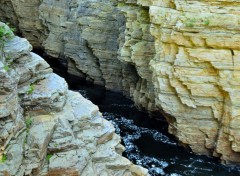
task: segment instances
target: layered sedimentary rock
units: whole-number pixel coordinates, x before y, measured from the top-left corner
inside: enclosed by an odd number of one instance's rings
[[[126,22],[125,26],[123,45],[119,47],[119,58],[123,65],[123,82],[122,82],[125,91],[129,91],[129,94],[132,98],[138,107],[142,107],[147,109],[150,111],[155,111],[155,97],[153,84],[152,79],[152,72],[149,66],[149,62],[155,56],[154,39],[150,34],[150,20],[149,16],[148,7],[139,6],[136,2],[132,1],[132,2],[126,4],[123,2],[119,3],[119,8],[124,14],[126,18]]]
[[[236,1],[180,1],[174,1],[154,2],[150,5],[151,27],[151,34],[155,37],[156,41],[155,46],[157,53],[155,57],[151,62],[153,73],[154,84],[156,92],[156,104],[164,110],[169,116],[170,125],[169,131],[176,136],[182,142],[189,145],[194,152],[204,154],[209,154],[220,157],[223,161],[230,162],[240,162],[239,127],[239,93],[240,89],[239,70],[239,49],[238,45],[239,33],[238,25],[240,16],[239,17],[240,3]]]
[[[234,0],[230,1],[220,0],[216,1],[194,0],[189,1],[175,0],[116,0],[106,1],[88,0],[62,1],[52,0],[16,1],[4,0],[4,9],[0,11],[0,18],[8,20],[14,24],[18,24],[19,29],[25,37],[29,39],[36,48],[42,48],[51,56],[62,60],[68,63],[68,72],[85,78],[97,84],[103,85],[107,88],[122,91],[133,99],[138,107],[147,109],[151,111],[164,111],[170,125],[168,130],[184,144],[190,147],[194,152],[204,154],[217,156],[227,163],[240,163],[239,153],[240,149],[239,137],[239,77],[239,19],[240,3]]]
[[[147,170],[135,165],[121,155],[125,148],[120,143],[120,137],[114,133],[115,129],[111,123],[103,119],[98,107],[94,105],[88,100],[84,98],[78,93],[68,90],[68,87],[64,79],[54,74],[48,64],[39,56],[31,52],[32,47],[26,39],[20,38],[13,35],[5,24],[0,23],[0,27],[1,31],[7,31],[9,37],[0,52],[0,88],[1,93],[0,98],[0,175],[8,175],[21,176],[25,175],[42,176],[46,175],[50,176],[63,175],[76,176],[93,175],[104,175],[108,176],[117,175],[141,176],[148,175]]]
[[[150,34],[150,24],[148,12],[148,8],[144,8],[137,5],[136,2],[131,2],[131,7],[121,2],[121,8],[118,7],[118,1],[114,0],[110,1],[106,0],[99,2],[98,0],[90,1],[87,0],[81,1],[36,0],[32,1],[15,1],[5,0],[2,6],[6,8],[0,12],[0,18],[13,24],[19,23],[19,30],[30,42],[36,49],[43,49],[49,56],[59,59],[68,65],[68,73],[84,78],[96,84],[102,85],[109,89],[117,91],[122,91],[128,96],[132,97],[138,107],[155,110],[154,90],[152,82],[152,74],[148,63],[155,53],[154,48],[153,38]],[[8,13],[12,14],[14,17],[5,19]],[[125,23],[129,25],[125,27]]]

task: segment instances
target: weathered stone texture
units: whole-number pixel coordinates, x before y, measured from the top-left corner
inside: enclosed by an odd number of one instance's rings
[[[0,16],[7,16],[8,12],[16,14],[14,18],[9,19],[1,18],[17,24],[13,19],[18,18],[20,32],[26,37],[35,48],[42,49],[49,55],[62,60],[68,63],[68,73],[81,77],[112,90],[118,91],[122,91],[128,96],[132,97],[138,107],[151,110],[155,110],[154,95],[154,90],[152,82],[152,74],[149,67],[149,61],[154,55],[153,38],[150,34],[150,24],[148,12],[148,8],[143,8],[137,5],[135,1],[130,3],[131,7],[122,3],[119,9],[117,0],[110,1],[106,0],[99,2],[98,0],[90,1],[86,0],[66,1],[51,0],[18,1],[6,1],[5,6],[12,10],[5,10],[0,12]]]
[[[151,28],[151,34],[156,38],[155,46],[157,54],[151,62],[151,66],[153,73],[153,80],[156,92],[156,104],[161,108],[169,115],[170,126],[169,131],[185,144],[188,144],[194,152],[204,154],[209,154],[220,157],[224,162],[240,162],[239,156],[239,124],[238,120],[239,112],[239,100],[238,96],[240,88],[238,75],[239,71],[238,44],[237,44],[239,32],[238,25],[239,17],[239,2],[235,1],[228,2],[224,1],[168,1],[153,1],[150,6]]]
[[[135,165],[121,155],[125,148],[120,143],[121,141],[119,136],[115,134],[115,130],[112,124],[103,118],[97,107],[76,92],[69,91],[67,84],[64,79],[54,74],[48,64],[39,56],[31,52],[32,47],[29,42],[25,39],[14,36],[8,40],[3,48],[0,52],[0,112],[0,175],[6,175],[21,176],[25,175],[38,176],[62,176],[104,175],[109,176],[116,175],[145,176],[149,175],[147,170]],[[0,23],[0,27],[4,26],[9,29],[4,23]]]
[[[147,109],[150,111],[155,111],[155,98],[154,89],[152,81],[152,72],[150,69],[149,64],[150,60],[154,58],[155,53],[154,42],[154,38],[150,34],[150,21],[149,16],[148,7],[143,7],[136,4],[138,3],[134,1],[129,3],[127,2],[123,2],[119,3],[119,9],[125,14],[126,20],[124,35],[124,41],[120,49],[119,58],[124,65],[123,70],[123,82],[124,90],[129,92],[130,95],[138,107]]]
[[[42,48],[51,56],[68,61],[68,72],[104,86],[109,89],[120,90],[133,99],[138,107],[147,109],[151,111],[158,110],[163,110],[170,124],[169,131],[173,134],[184,144],[190,146],[193,151],[198,153],[217,156],[227,163],[240,163],[239,153],[240,149],[239,119],[239,67],[240,46],[239,21],[240,2],[233,0],[229,1],[219,0],[214,1],[198,0],[185,1],[181,0],[113,0],[109,1],[85,0],[64,1],[54,0],[17,1],[3,0],[5,8],[0,11],[0,19],[9,20],[14,24],[18,24],[20,31],[33,43],[34,47]]]

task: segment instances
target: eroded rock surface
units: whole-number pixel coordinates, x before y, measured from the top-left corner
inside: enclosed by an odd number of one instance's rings
[[[37,48],[42,48],[51,56],[68,62],[68,72],[87,79],[97,84],[103,85],[109,89],[120,90],[133,99],[138,107],[147,109],[151,111],[164,111],[170,125],[169,130],[174,135],[184,144],[188,146],[195,152],[220,157],[225,163],[240,163],[239,154],[240,150],[239,115],[239,41],[239,19],[240,3],[235,0],[230,1],[224,0],[211,1],[199,0],[184,1],[180,0],[113,0],[109,1],[87,0],[64,1],[52,0],[16,1],[4,0],[0,13],[0,19],[8,20],[15,24],[26,38]]]
[[[156,92],[156,104],[164,110],[169,116],[170,126],[169,131],[185,144],[188,144],[195,153],[208,154],[220,157],[223,161],[240,163],[239,152],[240,147],[238,142],[239,136],[239,100],[238,95],[240,90],[239,83],[239,50],[237,42],[239,33],[238,24],[239,15],[237,12],[240,10],[238,1],[193,1],[189,2],[188,1],[166,1],[161,3],[153,2],[150,6],[150,15],[152,24],[151,31],[156,40],[155,46],[157,53],[155,57],[151,62],[153,73],[154,84]]]
[[[142,168],[133,164],[121,155],[125,148],[120,144],[121,138],[115,134],[115,130],[112,124],[103,118],[97,106],[93,105],[90,101],[85,99],[78,93],[70,91],[64,79],[54,74],[49,66],[42,58],[35,54],[30,52],[32,47],[26,39],[17,37],[13,35],[6,43],[4,47],[0,52],[1,56],[0,65],[0,85],[1,89],[0,102],[0,175],[4,175],[21,176],[25,175],[40,176],[59,176],[67,175],[72,176],[103,175],[110,176],[114,175],[145,176],[149,175],[147,169]],[[0,27],[4,26],[8,30],[9,28],[4,23],[0,23]]]
[[[109,89],[117,91],[122,91],[128,96],[133,98],[139,108],[146,108],[152,111],[156,110],[155,106],[154,91],[152,80],[152,73],[149,66],[149,61],[153,58],[155,53],[154,44],[154,39],[150,34],[150,23],[148,11],[148,7],[144,7],[138,6],[136,2],[126,2],[129,4],[120,3],[120,9],[118,0],[104,0],[100,2],[98,0],[88,1],[89,0],[65,1],[53,0],[15,1],[5,0],[0,11],[0,19],[11,22],[14,25],[18,24],[19,30],[30,42],[36,49],[42,49],[50,56],[54,58],[59,59],[65,64],[67,61],[68,69],[68,73],[84,78],[96,84],[102,85]],[[11,13],[13,17],[7,18],[7,13]]]

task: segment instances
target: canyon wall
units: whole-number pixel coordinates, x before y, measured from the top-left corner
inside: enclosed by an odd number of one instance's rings
[[[240,7],[240,2],[234,1],[186,1],[176,0],[174,1],[162,1],[158,2],[154,1],[150,6],[151,28],[151,33],[155,38],[155,44],[156,54],[150,64],[153,71],[153,81],[156,93],[156,104],[166,112],[170,122],[169,131],[176,136],[183,143],[189,145],[194,152],[202,154],[208,154],[220,157],[225,163],[239,163],[240,159],[239,126],[239,96],[240,90],[239,67],[240,61],[239,48],[238,44],[240,35],[238,26],[240,17],[239,13]]]
[[[49,55],[68,64],[68,72],[98,84],[103,85],[108,89],[121,91],[127,96],[131,97],[139,108],[144,108],[150,111],[163,111],[169,123],[169,132],[175,135],[182,144],[190,147],[195,153],[217,156],[225,163],[240,163],[240,157],[240,113],[239,108],[240,104],[239,93],[239,63],[240,51],[239,44],[240,2],[235,0],[229,1],[225,0],[193,0],[189,1],[175,0],[104,0],[100,1],[96,0],[35,0],[31,1],[25,0],[4,0],[0,8],[0,19],[11,22],[32,44],[35,48],[42,49]]]
[[[119,136],[115,134],[115,130],[112,124],[103,118],[97,106],[93,105],[90,101],[82,97],[79,93],[68,90],[68,86],[64,79],[54,74],[48,64],[39,56],[31,52],[32,47],[26,39],[16,37],[5,24],[0,22],[0,44],[5,46],[0,51],[1,60],[0,61],[0,157],[0,176],[21,176],[25,175],[38,176],[76,176],[103,175],[110,176],[114,175],[145,176],[149,175],[147,170],[139,166],[133,164],[121,155],[125,148],[120,144],[121,140]]]

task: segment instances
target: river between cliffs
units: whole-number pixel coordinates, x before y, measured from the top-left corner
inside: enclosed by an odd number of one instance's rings
[[[150,118],[148,114],[137,110],[132,101],[126,98],[122,94],[106,91],[100,87],[91,85],[83,84],[76,85],[70,84],[71,89],[80,93],[86,98],[97,104],[105,119],[106,119],[112,122],[116,129],[116,133],[120,135],[122,139],[122,143],[126,149],[123,155],[134,163],[149,169],[150,174],[154,176],[240,176],[240,170],[237,168],[231,168],[223,166],[215,159],[204,156],[197,155],[190,152],[179,146],[172,136],[167,133],[167,124],[162,117],[154,118]]]
[[[116,129],[116,133],[121,136],[122,142],[126,149],[123,155],[135,164],[143,166],[149,170],[150,175],[155,176],[240,176],[240,167],[228,167],[221,165],[217,159],[211,158],[204,156],[193,154],[193,153],[178,145],[174,137],[167,133],[167,124],[163,117],[159,114],[155,117],[150,117],[147,113],[137,110],[132,101],[124,97],[122,94],[109,91],[107,91],[102,87],[86,83],[85,81],[74,78],[76,77],[71,77],[62,69],[50,62],[50,64],[54,70],[54,72],[65,78],[68,83],[71,90],[78,92],[98,106],[104,117],[106,119],[112,122]]]

